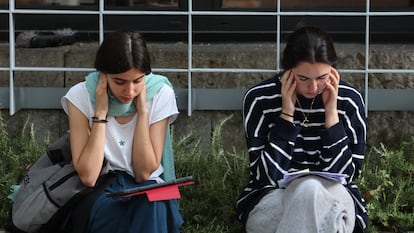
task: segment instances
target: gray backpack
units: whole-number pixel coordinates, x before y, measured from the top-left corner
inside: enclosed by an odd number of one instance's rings
[[[71,155],[69,139],[69,134],[65,134],[50,146],[46,152],[36,161],[27,173],[21,184],[12,207],[11,216],[11,224],[16,232],[23,232],[32,233],[37,232],[63,207],[68,203],[75,198],[80,198],[93,190],[87,187],[82,184],[79,177],[74,169],[71,159]],[[111,169],[108,163],[105,160],[101,172],[101,178],[104,174],[108,174]]]

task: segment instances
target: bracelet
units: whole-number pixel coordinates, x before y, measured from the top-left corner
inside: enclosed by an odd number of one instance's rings
[[[94,116],[93,118],[92,116],[92,122],[99,123],[106,123],[109,122],[105,119],[99,119],[99,118]]]
[[[281,115],[286,115],[286,116],[294,118],[294,115],[286,114],[288,113],[281,112]]]

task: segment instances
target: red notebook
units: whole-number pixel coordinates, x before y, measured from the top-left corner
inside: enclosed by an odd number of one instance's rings
[[[166,182],[153,184],[141,187],[132,188],[130,189],[126,189],[120,192],[113,193],[107,194],[107,197],[114,198],[129,197],[144,194],[146,194],[149,201],[158,201],[176,199],[180,199],[181,197],[178,187],[192,184],[196,183],[193,180],[192,176],[185,177],[179,178]]]

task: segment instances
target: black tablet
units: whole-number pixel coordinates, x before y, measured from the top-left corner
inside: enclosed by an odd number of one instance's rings
[[[111,193],[106,195],[107,197],[114,198],[122,197],[124,196],[128,196],[132,194],[150,190],[154,189],[168,186],[173,185],[182,184],[188,182],[192,182],[194,177],[190,176],[186,176],[186,177],[179,178],[161,183],[157,183],[149,185],[132,188],[123,190],[123,191]]]

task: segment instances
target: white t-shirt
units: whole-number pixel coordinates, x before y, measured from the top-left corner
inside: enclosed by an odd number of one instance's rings
[[[119,170],[124,171],[133,176],[134,175],[131,158],[132,150],[132,145],[134,136],[134,132],[137,119],[137,114],[135,114],[131,121],[125,124],[118,123],[114,117],[110,116],[107,117],[108,122],[106,125],[106,140],[104,152],[106,158],[114,170]],[[167,85],[164,85],[151,101],[146,102],[149,112],[149,123],[150,125],[166,118],[169,118],[169,124],[173,122],[177,117],[179,112],[177,107],[174,90]],[[89,120],[90,127],[92,126],[92,122],[91,118],[94,116],[95,108],[90,99],[88,91],[86,87],[85,82],[81,82],[70,88],[66,95],[62,97],[61,102],[64,111],[68,114],[67,100],[69,101],[81,111]],[[151,174],[150,179],[157,180],[164,170],[161,165]]]

